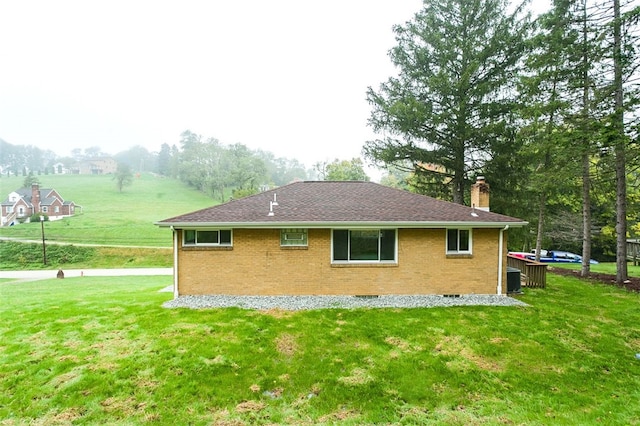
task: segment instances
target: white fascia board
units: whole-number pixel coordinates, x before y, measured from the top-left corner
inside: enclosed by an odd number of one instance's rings
[[[320,222],[272,222],[177,222],[173,223],[161,222],[153,223],[160,227],[171,227],[179,229],[212,228],[258,229],[292,228],[324,229],[329,228],[333,229],[376,228],[418,228],[422,229],[437,228],[503,228],[507,225],[510,227],[522,227],[528,225],[528,222],[523,221],[519,222],[468,222],[454,221],[432,222]]]

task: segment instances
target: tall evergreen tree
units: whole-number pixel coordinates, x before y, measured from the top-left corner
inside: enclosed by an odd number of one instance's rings
[[[570,107],[570,102],[563,95],[566,91],[568,77],[574,64],[567,56],[568,46],[572,44],[572,38],[568,33],[568,23],[571,19],[570,12],[571,0],[555,0],[551,10],[537,18],[536,34],[530,41],[532,49],[526,60],[528,72],[521,79],[520,92],[523,96],[521,115],[524,120],[519,136],[523,143],[520,157],[528,167],[530,175],[527,179],[526,191],[529,195],[531,211],[535,211],[537,205],[537,222],[536,245],[536,255],[539,259],[548,202],[556,198],[559,189],[555,177],[571,168],[566,168],[566,129],[562,123],[563,116]]]
[[[627,236],[627,175],[629,171],[627,162],[633,146],[631,142],[634,132],[637,137],[639,75],[640,59],[637,50],[639,37],[638,28],[638,21],[640,14],[640,6],[632,7],[631,2],[618,0],[608,0],[597,8],[599,16],[600,32],[608,54],[601,66],[601,71],[608,79],[608,83],[601,87],[600,97],[602,101],[603,123],[603,139],[608,150],[613,153],[613,167],[615,175],[616,235],[616,280],[619,284],[628,279],[626,242]]]
[[[505,0],[426,0],[423,9],[416,14],[413,20],[394,27],[397,44],[390,52],[391,60],[398,70],[398,76],[389,78],[378,90],[368,88],[367,97],[373,108],[369,121],[374,130],[385,134],[384,138],[367,142],[364,149],[365,156],[377,163],[410,169],[450,186],[453,202],[463,203],[470,176],[482,168],[491,157],[493,144],[514,135],[508,130],[515,94],[513,88],[514,78],[523,52],[525,35],[528,28],[528,17],[521,18],[522,5],[511,14],[507,14],[508,4]]]
[[[623,60],[621,9],[620,0],[613,0],[613,62],[614,72],[613,87],[615,104],[612,116],[615,160],[616,182],[616,235],[617,239],[616,250],[616,281],[619,285],[628,279],[626,239],[627,235],[627,203],[626,199],[627,193],[626,172],[626,142],[624,113]]]

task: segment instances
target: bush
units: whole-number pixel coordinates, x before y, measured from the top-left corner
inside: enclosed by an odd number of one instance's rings
[[[49,221],[49,218],[47,214],[41,213],[36,213],[32,215],[31,215],[29,219],[30,219],[30,222],[35,223],[40,222],[40,218],[41,216],[44,217],[44,221],[46,222]]]

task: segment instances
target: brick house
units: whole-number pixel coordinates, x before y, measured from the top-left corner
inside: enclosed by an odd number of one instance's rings
[[[11,192],[1,205],[1,209],[0,226],[9,226],[18,222],[27,221],[34,214],[41,213],[45,215],[51,220],[56,220],[75,215],[77,205],[72,201],[65,201],[55,189],[41,189],[37,183],[33,183],[31,188],[21,188]]]
[[[506,262],[508,229],[527,225],[522,220],[490,212],[488,186],[482,179],[472,186],[474,208],[452,203],[369,182],[297,182],[255,195],[157,222],[157,226],[169,228],[173,231],[174,262],[174,296],[201,294],[266,295],[309,295],[506,294]]]

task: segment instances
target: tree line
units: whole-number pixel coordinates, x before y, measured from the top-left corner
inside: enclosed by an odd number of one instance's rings
[[[313,179],[330,180],[370,180],[365,171],[362,159],[319,161],[309,168],[296,159],[277,157],[272,152],[261,150],[251,150],[243,144],[226,145],[214,138],[200,135],[186,129],[181,135],[178,144],[163,144],[159,152],[151,152],[141,146],[135,146],[114,155],[106,154],[97,146],[84,149],[73,149],[71,157],[58,157],[53,151],[45,151],[33,146],[12,145],[0,139],[0,176],[25,176],[25,186],[29,186],[31,181],[37,181],[36,175],[62,173],[54,167],[70,168],[79,162],[98,158],[111,157],[117,162],[117,169],[113,174],[119,191],[132,184],[134,173],[149,172],[177,179],[221,201],[245,196],[270,188],[284,185],[297,180]]]
[[[187,129],[181,135],[179,143],[171,146],[163,144],[158,154],[158,173],[179,179],[187,184],[224,202],[231,198],[241,198],[269,188],[281,186],[297,180],[315,179],[330,180],[370,180],[364,171],[362,159],[324,161],[315,163],[312,168],[308,169],[296,159],[276,157],[271,152],[260,150],[251,150],[243,144],[226,145],[211,137],[206,138]]]
[[[536,248],[538,254],[543,245],[551,243],[581,248],[584,259],[582,273],[588,274],[592,246],[596,245],[599,255],[615,255],[619,282],[626,279],[626,240],[630,230],[638,233],[638,101],[638,23],[640,7],[617,0],[553,0],[550,10],[534,19],[522,4],[514,6],[503,0],[427,0],[411,21],[393,27],[397,44],[388,54],[398,73],[375,88],[369,87],[367,97],[372,109],[368,124],[383,137],[365,143],[364,154],[370,160],[395,172],[409,172],[408,184],[416,191],[461,203],[468,202],[468,187],[481,174],[492,184],[492,209],[528,220],[533,226],[511,236],[525,249]]]

